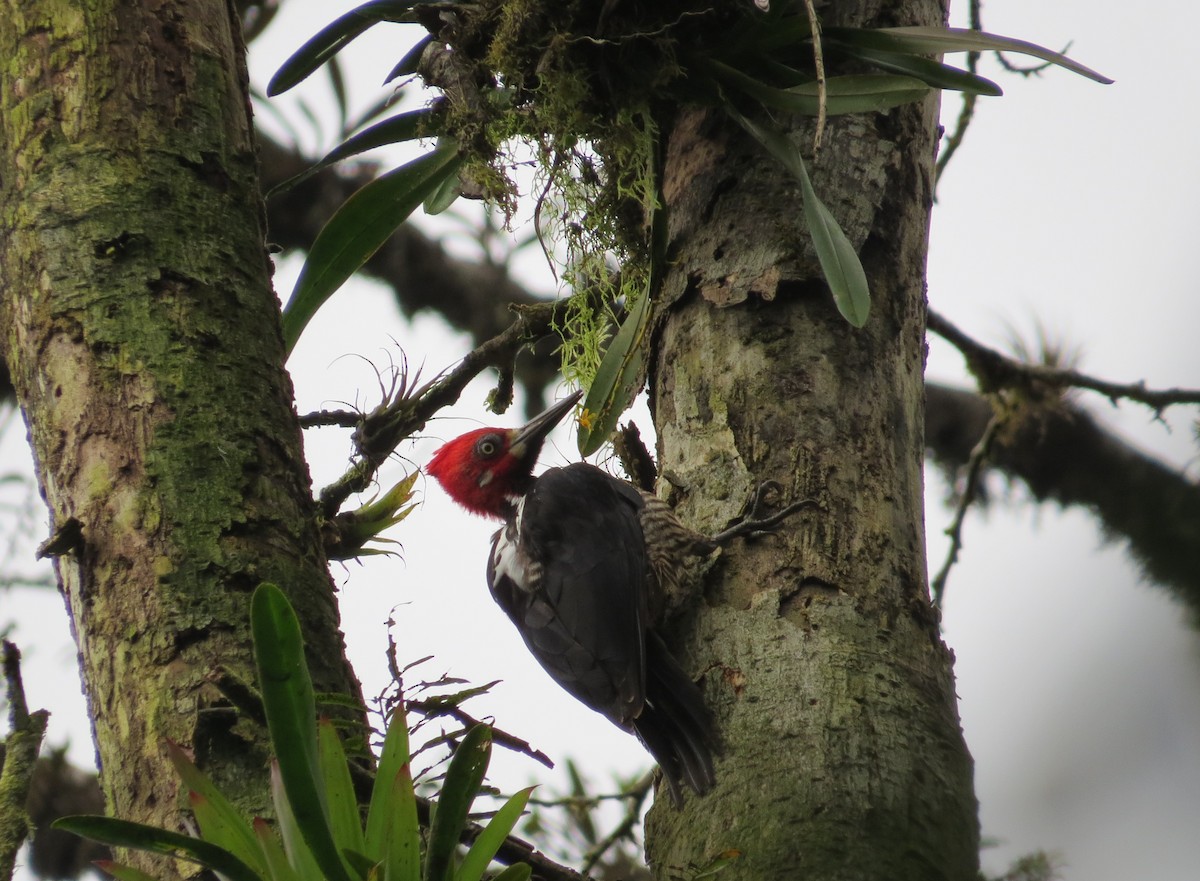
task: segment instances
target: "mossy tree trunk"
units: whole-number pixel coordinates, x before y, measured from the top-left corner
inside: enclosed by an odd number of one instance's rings
[[[716,791],[678,811],[659,800],[647,830],[648,857],[660,879],[730,849],[743,854],[721,877],[732,879],[974,879],[978,869],[978,830],[970,760],[958,723],[951,664],[928,599],[922,490],[924,323],[924,273],[937,125],[935,100],[887,113],[831,119],[814,173],[815,187],[859,250],[874,294],[868,325],[857,331],[838,315],[821,277],[805,231],[797,183],[721,113],[684,109],[668,129],[665,193],[671,220],[670,267],[662,299],[670,304],[655,333],[651,398],[658,430],[662,480],[688,522],[711,533],[727,524],[760,481],[779,481],[786,499],[811,498],[822,508],[787,521],[775,535],[729,547],[706,584],[706,594],[675,632],[693,670],[706,671],[706,690],[719,712],[726,749]],[[906,0],[889,4],[841,3],[823,12],[827,25],[941,24],[945,10],[937,0]],[[800,125],[792,135],[809,155],[813,127]]]
[[[75,629],[109,811],[124,818],[178,828],[180,804],[163,745],[165,737],[194,749],[199,763],[248,811],[267,813],[264,731],[230,708],[215,684],[222,675],[249,685],[254,679],[248,627],[249,594],[262,580],[276,581],[289,592],[304,622],[318,689],[358,693],[344,658],[331,585],[317,532],[267,258],[239,23],[225,2],[108,0],[68,3],[5,0],[0,5],[0,271],[4,277],[0,317],[7,360],[27,423],[41,490],[61,544],[55,565]]]
[[[111,810],[131,819],[175,826],[178,802],[161,744],[165,736],[196,748],[200,762],[250,810],[262,811],[262,732],[225,708],[213,675],[251,680],[245,600],[259,580],[276,580],[291,592],[306,626],[319,689],[352,691],[315,526],[269,281],[238,36],[225,4],[96,0],[74,5],[0,1],[0,263],[4,344],[37,459],[39,480],[58,531],[78,522],[82,537],[56,560],[75,624]],[[727,744],[715,793],[652,811],[646,843],[658,877],[674,877],[730,848],[743,852],[723,878],[968,879],[976,875],[978,835],[970,765],[955,711],[951,663],[926,597],[921,479],[924,264],[937,114],[930,104],[831,122],[815,177],[817,189],[859,247],[874,292],[873,317],[857,332],[836,315],[807,245],[796,183],[717,113],[684,108],[667,127],[666,193],[671,219],[670,267],[655,335],[651,387],[663,477],[688,521],[710,532],[727,524],[756,484],[769,479],[824,506],[785,523],[777,535],[728,549],[707,581],[706,594],[674,633],[683,655],[705,678]],[[941,22],[938,0],[824,4],[826,23],[875,25]]]

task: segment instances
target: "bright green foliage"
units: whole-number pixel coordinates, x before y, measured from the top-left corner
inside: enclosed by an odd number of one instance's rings
[[[341,560],[390,553],[387,549],[365,546],[371,541],[392,544],[397,544],[393,540],[380,537],[381,533],[405,519],[415,506],[412,501],[415,482],[421,473],[415,470],[382,496],[374,499],[353,511],[339,514],[334,521],[336,528],[336,541],[326,543],[326,551],[330,559]]]
[[[411,14],[412,7],[423,4],[409,0],[373,0],[340,17],[304,44],[280,69],[268,84],[267,95],[274,96],[283,93],[301,82],[331,59],[357,37],[374,25],[382,21],[415,21]]]
[[[442,185],[445,180],[455,174],[461,162],[453,142],[449,141],[439,145],[434,151],[375,179],[352,195],[326,224],[312,245],[283,318],[285,344],[290,352],[304,328],[320,306],[383,245],[401,223]]]
[[[561,331],[563,372],[568,382],[589,388],[579,446],[590,453],[605,442],[644,381],[649,318],[664,259],[659,130],[682,105],[706,105],[724,110],[799,179],[813,249],[839,312],[856,328],[869,320],[870,290],[856,250],[814,188],[798,146],[790,142],[770,119],[777,112],[820,117],[887,111],[944,88],[997,96],[1002,90],[990,80],[932,57],[947,53],[991,51],[1025,53],[1102,83],[1109,80],[1058,53],[1027,42],[974,31],[935,27],[867,29],[827,28],[815,37],[802,4],[774,3],[765,13],[749,3],[680,15],[668,4],[605,4],[597,22],[594,4],[548,3],[544,0],[482,0],[454,4],[453,28],[440,29],[403,58],[393,72],[420,72],[419,53],[448,43],[455,63],[475,80],[471,94],[448,95],[420,117],[403,114],[354,136],[320,162],[320,167],[375,144],[416,137],[424,125],[441,137],[439,150],[384,177],[386,196],[360,199],[375,183],[353,196],[312,248],[285,323],[290,345],[313,312],[422,201],[429,213],[446,209],[464,184],[510,213],[516,187],[508,174],[531,150],[538,166],[537,230],[564,283],[575,292]],[[302,80],[368,27],[380,21],[418,22],[437,31],[434,0],[376,0],[338,19],[302,47],[278,72],[269,89],[275,95]],[[845,63],[884,71],[876,74],[837,74]],[[615,336],[611,328],[622,305],[628,316]],[[818,44],[833,74],[816,68]],[[437,160],[439,152],[456,150],[459,156]]]
[[[407,723],[401,708],[390,719],[364,825],[342,741],[331,721],[315,719],[315,697],[304,661],[298,621],[280,589],[264,583],[252,599],[252,624],[264,706],[277,759],[271,774],[278,836],[264,819],[243,817],[176,745],[168,744],[170,756],[187,788],[201,837],[197,838],[109,817],[67,817],[54,825],[115,846],[144,850],[198,863],[233,881],[479,881],[520,817],[532,790],[525,789],[510,798],[479,833],[463,858],[458,853],[472,803],[480,790],[491,753],[491,726],[479,725],[469,730],[455,752],[440,791],[423,861],[418,807],[410,768]],[[151,881],[149,876],[128,866],[108,862],[101,867],[122,881]],[[505,877],[527,879],[529,867],[510,866]]]
[[[800,181],[806,219],[819,261],[840,313],[855,327],[863,327],[868,316],[870,300],[866,277],[852,245],[828,209],[817,197],[798,146],[781,133],[758,125],[735,111],[731,111],[732,116]]]
[[[580,453],[586,456],[595,452],[613,434],[617,421],[639,390],[645,374],[645,338],[650,316],[650,297],[644,295],[632,308],[609,347],[586,397],[579,421],[578,442]]]

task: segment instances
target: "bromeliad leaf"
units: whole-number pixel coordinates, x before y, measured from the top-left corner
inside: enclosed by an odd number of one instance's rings
[[[233,805],[218,789],[191,761],[181,747],[168,740],[166,745],[168,756],[184,784],[194,793],[203,797],[209,810],[216,815],[216,821],[223,830],[219,839],[207,834],[204,821],[200,823],[203,837],[224,847],[252,868],[261,871],[263,867],[255,837],[245,820]]]
[[[726,106],[727,112],[750,134],[791,171],[800,182],[806,219],[820,266],[839,312],[855,327],[863,327],[869,314],[870,294],[866,277],[857,253],[831,212],[817,197],[798,147],[777,131],[763,127]]]
[[[189,802],[202,839],[228,851],[260,875],[264,875],[267,869],[258,846],[245,819],[236,815],[229,817],[220,806],[193,790],[189,795]],[[248,849],[245,845],[248,839],[253,846]]]
[[[355,792],[341,738],[332,722],[323,718],[318,724],[318,748],[331,829],[339,852],[345,857],[347,850],[362,855],[365,851],[364,836]]]
[[[581,454],[585,456],[592,454],[612,435],[620,416],[628,407],[638,392],[644,371],[645,355],[644,341],[651,311],[650,295],[647,290],[634,304],[607,349],[586,397],[579,422],[578,445]]]
[[[268,84],[267,94],[272,97],[287,91],[305,79],[334,56],[353,40],[374,25],[382,21],[404,21],[411,8],[418,4],[417,0],[374,0],[347,13],[324,28],[309,40],[282,65]]]
[[[1062,54],[1030,42],[970,29],[914,26],[877,29],[826,28],[821,35],[845,44],[896,53],[937,54],[968,51],[983,52],[989,51],[1010,52],[1032,56],[1103,84],[1109,84],[1114,81]]]
[[[491,743],[491,726],[480,724],[469,730],[455,751],[447,771],[432,819],[427,848],[424,878],[428,881],[448,881],[453,864],[453,858],[471,806],[479,790],[490,759]]]
[[[453,143],[446,142],[430,153],[376,179],[359,190],[347,200],[325,226],[310,249],[290,302],[284,313],[283,326],[286,349],[290,352],[304,328],[320,306],[356,271],[370,258],[404,220],[459,167],[460,161]]]
[[[267,821],[261,818],[256,818],[253,823],[253,828],[255,836],[268,869],[268,877],[273,881],[307,881],[311,881],[312,875],[301,876],[297,871],[288,861],[287,857],[276,836]],[[314,862],[312,869],[316,871]]]
[[[377,856],[383,853],[388,836],[390,819],[397,808],[395,803],[398,793],[393,785],[403,770],[411,783],[411,773],[407,770],[410,759],[407,723],[402,703],[393,712],[390,718],[379,761],[366,821],[366,853]]]
[[[321,773],[315,717],[315,698],[304,656],[303,643],[298,620],[282,591],[276,585],[264,583],[256,589],[251,601],[251,623],[264,707],[283,788],[297,827],[321,870],[329,881],[353,881],[342,860],[329,823],[327,801]]]
[[[51,826],[116,847],[126,847],[170,856],[199,864],[223,876],[230,881],[263,881],[252,869],[224,848],[190,836],[133,822],[98,816],[69,816],[55,821]]]
[[[289,802],[280,773],[278,761],[273,759],[270,768],[270,785],[279,833],[287,861],[303,881],[324,881],[325,875],[305,841]]]
[[[275,584],[265,583],[257,588],[252,597],[251,620],[256,660],[263,692],[264,708],[275,746],[285,750],[280,762],[300,766],[314,783],[319,777],[318,749],[315,723],[316,703],[303,652],[303,643],[298,621],[282,591]]]
[[[519,820],[532,793],[533,786],[515,793],[494,815],[473,843],[454,877],[454,881],[480,881],[485,871]]]
[[[406,763],[398,772],[390,789],[390,808],[383,818],[388,825],[383,851],[384,878],[388,881],[420,881],[421,861],[420,849],[421,837],[413,779],[411,775],[410,765]],[[376,789],[387,789],[387,782],[377,778]]]

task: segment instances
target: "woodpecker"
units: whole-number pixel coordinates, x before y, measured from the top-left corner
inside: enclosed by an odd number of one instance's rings
[[[717,545],[684,526],[665,502],[585,462],[531,474],[546,436],[579,401],[581,391],[561,400],[520,429],[480,428],[452,440],[436,451],[427,468],[454,501],[473,513],[505,522],[493,537],[486,578],[492,596],[515,625],[530,652],[553,679],[577,699],[638,738],[661,767],[675,803],[680,803],[683,783],[701,796],[714,786],[713,754],[719,747],[714,720],[693,680],[685,673],[650,623],[650,609],[661,591],[678,590],[685,557],[710,555]]]

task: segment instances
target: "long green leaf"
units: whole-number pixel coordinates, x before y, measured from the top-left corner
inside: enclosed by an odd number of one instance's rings
[[[865,74],[829,77],[825,82],[829,106],[826,111],[833,116],[842,113],[883,111],[902,104],[920,100],[930,91],[926,83],[915,77],[888,75]],[[812,81],[789,87],[786,91],[791,94],[816,98],[819,92],[818,83]]]
[[[532,874],[532,867],[526,863],[515,863],[508,866],[492,878],[492,881],[529,881]]]
[[[168,756],[184,784],[194,793],[202,797],[206,804],[205,810],[213,815],[211,819],[203,819],[198,813],[197,818],[203,838],[225,848],[260,873],[265,870],[254,834],[243,816],[223,794],[191,761],[183,750],[176,744],[168,740],[167,745]]]
[[[435,216],[445,211],[457,200],[460,194],[461,181],[456,169],[450,169],[439,184],[424,200],[423,209],[427,215]]]
[[[311,247],[283,319],[285,344],[290,353],[304,328],[320,306],[355,272],[361,267],[444,179],[461,161],[453,145],[443,145],[432,152],[384,175],[361,188],[344,203],[324,227]]]
[[[396,20],[417,4],[416,0],[375,0],[346,13],[312,37],[283,64],[270,81],[267,88],[267,95],[273,97],[292,88],[332,58],[353,40],[374,25],[384,20]]]
[[[246,850],[243,832],[249,830],[246,822],[240,817],[230,817],[219,807],[199,793],[192,791],[189,795],[189,803],[200,832],[200,837],[205,841],[227,850],[250,867],[260,876],[265,875],[267,868],[261,858],[260,849],[256,846],[251,850]]]
[[[454,854],[466,824],[469,811],[482,783],[490,759],[491,743],[491,726],[480,724],[469,730],[455,751],[447,770],[437,802],[431,826],[427,848],[424,881],[447,881],[451,876]]]
[[[421,872],[420,831],[414,785],[410,765],[406,762],[394,776],[389,799],[390,809],[385,818],[389,823],[384,858],[384,881],[419,881]]]
[[[534,788],[530,787],[515,793],[494,815],[473,843],[455,875],[455,881],[479,881],[499,850],[518,822]]]
[[[648,290],[633,305],[618,331],[608,346],[585,400],[578,430],[578,447],[582,456],[590,455],[600,448],[612,434],[621,415],[627,408],[639,390],[645,367],[645,339],[651,313],[651,298]]]
[[[317,166],[321,167],[381,146],[412,140],[421,137],[440,133],[433,125],[435,110],[429,106],[415,110],[401,113],[366,128],[346,140],[320,160]]]
[[[402,701],[397,705],[390,718],[380,758],[367,819],[366,846],[368,855],[374,860],[383,862],[383,881],[419,881],[421,872],[420,831],[413,779],[411,774],[407,723]]]
[[[303,881],[324,881],[324,874],[305,841],[289,802],[279,770],[278,761],[271,761],[271,789],[279,833],[282,840],[288,862]]]
[[[268,192],[268,197],[288,190],[333,164],[342,160],[385,145],[403,142],[439,133],[439,127],[435,125],[435,114],[433,108],[426,107],[417,110],[401,113],[366,128],[347,139],[307,169],[275,186]]]
[[[800,182],[806,219],[821,269],[840,313],[855,327],[863,327],[869,314],[870,295],[866,277],[857,253],[832,214],[817,196],[798,148],[779,132],[768,129],[727,108],[739,124],[790,170]]]
[[[868,282],[857,253],[831,212],[817,196],[802,161],[799,166],[804,170],[801,180],[806,220],[822,270],[840,312],[853,327],[863,327],[869,315],[870,297]]]
[[[216,845],[185,835],[133,822],[98,816],[69,816],[57,820],[52,824],[53,828],[62,829],[80,836],[117,847],[126,847],[160,854],[200,864],[224,876],[230,881],[263,881],[257,873],[230,852]]]
[[[352,881],[340,855],[330,827],[318,753],[315,699],[305,660],[299,623],[283,592],[276,585],[264,583],[256,589],[251,602],[251,621],[256,659],[269,730],[287,800],[303,838],[329,881]]]
[[[918,55],[885,51],[861,46],[851,46],[828,39],[826,43],[827,48],[841,47],[844,52],[883,69],[919,80],[933,88],[953,90],[994,97],[1002,96],[1003,92],[998,84],[982,76]]]
[[[403,703],[398,703],[390,718],[379,760],[366,822],[366,854],[377,860],[383,856],[389,830],[390,818],[394,810],[394,783],[398,774],[407,766],[410,760],[407,723]]]
[[[322,719],[318,725],[318,747],[331,828],[340,854],[350,850],[361,854],[365,852],[365,841],[355,792],[342,742],[334,725],[327,719]]]
[[[900,105],[922,99],[929,91],[929,87],[921,80],[911,77],[855,75],[829,78],[826,82],[826,111],[828,115],[884,111]],[[776,88],[722,63],[714,61],[708,64],[714,75],[741,90],[765,106],[815,116],[819,111],[818,89],[815,82],[784,88]]]
[[[267,867],[268,875],[272,881],[302,881],[301,877],[289,862],[277,838],[267,821],[261,818],[256,818],[253,823],[253,832],[260,851],[261,857]],[[311,865],[315,871],[315,862]]]
[[[843,43],[899,53],[936,54],[967,51],[984,52],[990,51],[1011,52],[1032,56],[1103,84],[1111,84],[1112,80],[1062,54],[1030,42],[970,29],[940,27],[908,26],[902,27],[875,29],[828,28],[821,34]]]
[[[431,33],[420,40],[405,54],[384,79],[385,85],[402,76],[416,73],[425,50],[435,40]]]
[[[279,587],[270,583],[263,583],[254,592],[251,604],[251,622],[256,661],[263,693],[264,708],[275,747],[287,747],[285,755],[308,772],[311,779],[316,780],[319,772],[316,726],[316,702],[303,651],[303,641],[298,620],[287,598]]]

